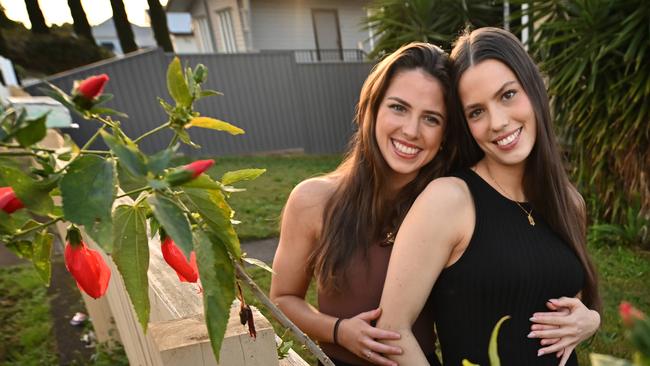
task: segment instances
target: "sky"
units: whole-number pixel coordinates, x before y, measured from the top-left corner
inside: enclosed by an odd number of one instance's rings
[[[40,7],[43,14],[48,25],[55,24],[72,23],[72,19],[68,5],[67,0],[39,0]],[[112,11],[109,0],[81,0],[82,5],[86,13],[89,23],[92,25],[100,24],[112,16]],[[24,0],[0,0],[0,4],[4,7],[7,17],[13,20],[21,22],[28,27],[31,27]],[[147,25],[145,11],[148,7],[147,0],[123,0],[130,22],[142,26]],[[160,0],[161,5],[165,6],[168,0]]]

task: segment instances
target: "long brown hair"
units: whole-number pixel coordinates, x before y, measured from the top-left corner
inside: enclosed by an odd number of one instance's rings
[[[450,67],[447,55],[436,46],[426,43],[412,43],[402,47],[379,62],[372,70],[363,85],[356,111],[355,122],[358,128],[351,140],[345,159],[331,175],[340,176],[340,184],[326,204],[324,210],[322,230],[317,248],[309,258],[308,267],[315,275],[321,289],[338,291],[344,287],[346,270],[353,255],[360,249],[365,256],[370,245],[381,241],[389,233],[395,233],[414,200],[431,180],[447,172],[450,160],[444,148],[426,165],[421,168],[415,179],[402,188],[395,198],[386,195],[390,168],[381,154],[375,136],[376,116],[386,91],[396,73],[419,68],[439,81],[443,89],[445,103],[449,106]]]
[[[541,73],[518,39],[509,32],[497,28],[485,27],[461,36],[456,42],[450,56],[454,65],[453,82],[457,87],[463,73],[470,67],[488,59],[500,61],[514,72],[533,105],[536,121],[536,141],[526,163],[523,185],[525,194],[535,211],[540,213],[556,233],[570,245],[579,258],[586,272],[586,279],[582,293],[582,299],[587,306],[601,311],[601,300],[599,296],[597,274],[586,249],[586,212],[584,202],[567,175],[553,129],[548,97]],[[474,140],[466,123],[459,123],[450,129],[462,128],[462,132],[453,136],[462,139],[453,145],[459,149],[460,159],[465,166],[473,166],[485,155]],[[459,112],[462,108],[459,96],[456,96],[454,109]],[[464,115],[458,121],[465,121]]]

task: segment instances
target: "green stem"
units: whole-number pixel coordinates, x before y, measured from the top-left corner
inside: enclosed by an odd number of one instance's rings
[[[23,149],[25,148],[19,145],[15,144],[0,143],[0,146],[12,149]],[[38,147],[30,147],[29,149],[36,151],[40,151],[54,153],[57,151],[53,149],[42,148]]]
[[[84,145],[80,150],[82,151],[87,150],[87,148],[91,145],[104,129],[105,129],[106,125],[102,125]],[[59,173],[64,170],[69,166],[81,156],[83,155],[79,154],[74,157],[74,158],[70,160],[70,162],[60,169],[55,172],[55,173]]]
[[[32,227],[26,230],[22,231],[19,230],[14,236],[20,236],[25,235],[32,232],[51,225],[63,219],[63,217],[58,217],[50,221],[43,223],[40,224],[34,227]]]
[[[137,138],[132,142],[137,143],[144,138],[148,136],[164,129],[168,127],[171,124],[168,122],[165,123],[145,133]]]
[[[33,152],[25,151],[0,151],[0,156],[35,156],[37,155]]]
[[[110,153],[110,151],[98,150],[80,150],[80,153],[92,154],[101,155],[109,155]]]
[[[147,190],[151,188],[147,186],[146,187],[142,187],[128,192],[122,194],[116,197],[116,199],[121,198],[126,196],[130,196],[132,194],[138,193]]]
[[[174,131],[174,135],[170,142],[168,146],[168,148],[172,147],[177,142],[179,137],[178,138],[178,134],[175,132]]]

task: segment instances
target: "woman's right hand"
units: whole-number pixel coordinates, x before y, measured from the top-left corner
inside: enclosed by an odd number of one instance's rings
[[[371,322],[378,319],[381,314],[381,309],[379,308],[359,314],[354,317],[341,320],[337,333],[337,338],[338,344],[342,346],[359,357],[368,361],[374,364],[386,366],[399,366],[396,362],[389,359],[384,356],[389,354],[398,355],[402,353],[401,348],[380,343],[376,340],[395,340],[400,339],[400,334],[398,333],[377,328],[372,326]]]

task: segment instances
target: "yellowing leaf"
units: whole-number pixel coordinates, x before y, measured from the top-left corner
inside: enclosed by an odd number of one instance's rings
[[[233,135],[245,134],[244,130],[231,124],[227,122],[212,118],[208,117],[194,117],[186,127],[186,128],[195,127],[205,128],[228,132]]]
[[[498,353],[498,347],[497,340],[500,327],[506,320],[510,319],[510,316],[503,316],[497,323],[494,328],[492,332],[488,349],[488,353],[491,366],[501,366],[500,359]]]

